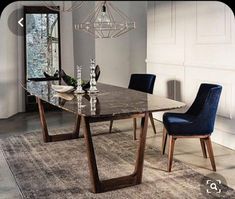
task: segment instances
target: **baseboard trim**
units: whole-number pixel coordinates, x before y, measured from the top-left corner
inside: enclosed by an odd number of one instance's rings
[[[233,150],[235,150],[235,134],[228,133],[226,132],[215,128],[215,129],[211,136],[211,140],[216,143]]]

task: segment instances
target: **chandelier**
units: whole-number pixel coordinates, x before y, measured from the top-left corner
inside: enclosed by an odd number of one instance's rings
[[[55,11],[70,12],[81,7],[84,2],[85,1],[43,1],[43,4],[49,9]]]
[[[108,1],[101,1],[103,2],[98,2],[94,10],[90,12],[83,22],[78,24],[75,24],[75,30],[81,30],[86,32],[92,35],[96,38],[115,38],[131,30],[136,28],[135,26],[135,22],[130,19],[127,15],[120,10],[118,8],[114,7],[112,3]]]

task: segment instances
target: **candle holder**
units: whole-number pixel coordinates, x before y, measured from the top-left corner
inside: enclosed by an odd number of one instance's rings
[[[90,59],[90,65],[91,63],[90,68],[90,87],[88,91],[90,93],[95,93],[99,92],[97,88],[96,87],[96,81],[95,76],[96,78],[95,71],[95,59]]]
[[[85,92],[82,88],[81,84],[82,85],[81,73],[82,67],[83,66],[78,66],[78,64],[76,69],[77,73],[77,87],[75,91],[73,92],[76,94],[81,94]]]

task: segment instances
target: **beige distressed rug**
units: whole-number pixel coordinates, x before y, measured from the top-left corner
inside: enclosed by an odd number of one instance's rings
[[[207,198],[235,198],[235,194],[234,190],[222,184],[222,189],[223,193],[219,195],[215,193],[207,194],[204,188],[205,177],[192,169],[180,161],[174,161],[174,170],[170,173],[166,172],[167,156],[161,156],[159,149],[146,146],[143,176],[143,183],[136,186],[98,194],[93,194],[90,189],[90,181],[86,153],[86,149],[83,138],[73,140],[50,143],[42,143],[41,132],[33,132],[22,135],[11,137],[0,141],[2,150],[10,168],[21,191],[24,198],[63,199],[80,199],[95,198],[104,199],[108,198],[113,199],[153,199],[162,198],[166,199],[175,198],[186,199]],[[132,135],[125,132],[121,132],[117,129],[113,129],[114,133],[110,134],[104,134],[108,128],[108,124],[97,124],[91,128],[97,136],[93,136],[100,178],[105,179],[130,174],[134,169],[137,141],[133,141]],[[63,130],[56,130],[52,133],[63,133],[72,129],[65,129]]]

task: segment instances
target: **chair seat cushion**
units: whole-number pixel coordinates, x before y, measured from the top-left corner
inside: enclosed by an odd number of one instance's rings
[[[168,134],[173,135],[187,136],[196,135],[206,135],[212,133],[202,129],[200,125],[197,124],[195,116],[183,113],[165,113],[163,116],[163,123],[165,127],[167,130]]]

